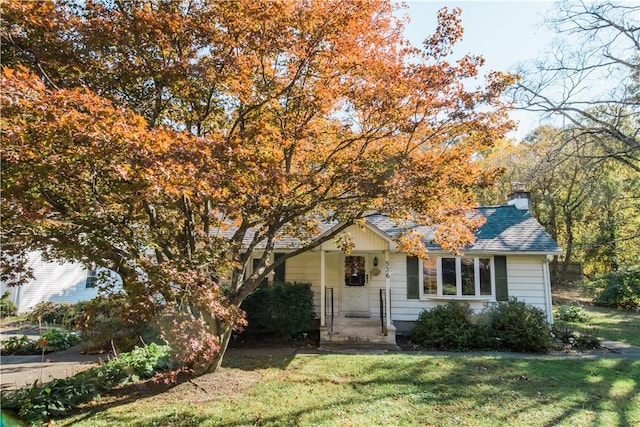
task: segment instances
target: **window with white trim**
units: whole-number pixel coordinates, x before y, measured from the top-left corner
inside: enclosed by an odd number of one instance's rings
[[[421,280],[422,286],[421,295],[425,297],[432,296],[458,298],[486,298],[494,296],[494,276],[493,259],[489,257],[445,257],[437,258],[424,259],[422,265]]]
[[[97,286],[97,279],[98,273],[97,269],[91,269],[87,274],[85,282],[85,289],[94,288]]]

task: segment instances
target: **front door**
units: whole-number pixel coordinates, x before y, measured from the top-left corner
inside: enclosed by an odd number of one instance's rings
[[[342,295],[342,311],[345,316],[364,317],[369,317],[369,281],[366,255],[352,255],[345,256],[344,269],[344,285]]]

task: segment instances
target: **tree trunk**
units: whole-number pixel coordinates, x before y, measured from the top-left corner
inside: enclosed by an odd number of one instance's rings
[[[233,332],[233,328],[225,323],[226,330],[224,330],[220,336],[221,337],[220,346],[220,350],[208,366],[205,373],[210,373],[215,372],[221,367],[223,360],[225,354]]]

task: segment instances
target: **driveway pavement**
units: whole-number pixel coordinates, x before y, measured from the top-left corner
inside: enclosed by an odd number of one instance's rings
[[[48,382],[54,379],[70,377],[82,371],[98,365],[107,359],[107,355],[88,355],[79,353],[79,345],[63,351],[45,354],[43,359],[41,355],[22,355],[18,356],[0,355],[0,390],[7,390],[16,389],[32,385],[35,381],[42,382]]]

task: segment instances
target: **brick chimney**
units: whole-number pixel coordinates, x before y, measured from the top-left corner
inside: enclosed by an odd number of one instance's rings
[[[512,182],[512,192],[508,195],[507,204],[510,205],[515,206],[517,209],[529,211],[531,207],[531,193],[528,191],[526,191],[526,183],[518,182]]]

